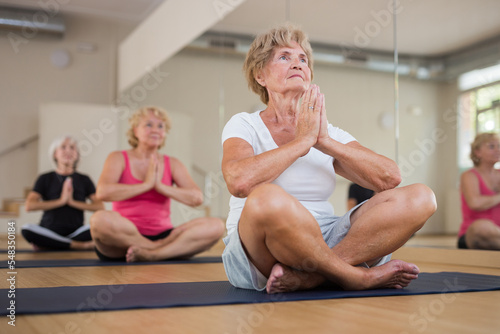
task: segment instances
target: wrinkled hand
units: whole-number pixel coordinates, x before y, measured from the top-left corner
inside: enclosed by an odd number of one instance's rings
[[[301,138],[308,141],[310,143],[310,147],[314,146],[317,142],[321,127],[321,111],[323,107],[324,96],[321,94],[317,85],[311,85],[307,91],[304,94],[300,108],[300,111],[296,129],[296,138]]]
[[[326,115],[325,98],[323,94],[320,94],[320,95],[319,99],[317,103],[318,105],[318,109],[320,109],[320,127],[319,132],[316,143],[315,143],[314,147],[319,150],[321,150],[320,148],[322,147],[326,140],[330,139],[328,132],[328,121]]]

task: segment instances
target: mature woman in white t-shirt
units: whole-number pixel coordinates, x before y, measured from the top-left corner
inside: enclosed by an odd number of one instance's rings
[[[420,184],[397,188],[401,180],[400,172],[395,162],[362,146],[348,133],[328,123],[324,96],[317,85],[311,84],[313,63],[311,47],[304,33],[293,26],[282,26],[256,37],[249,51],[244,66],[249,87],[258,94],[268,108],[254,113],[242,113],[234,115],[225,127],[222,135],[223,149],[222,170],[229,190],[232,195],[227,223],[228,236],[224,240],[226,246],[223,256],[224,265],[230,282],[236,287],[266,291],[272,293],[312,288],[324,283],[332,283],[349,290],[377,288],[402,288],[418,277],[419,270],[416,265],[397,260],[390,260],[390,254],[404,244],[426,221],[436,210],[435,196],[429,188]],[[328,199],[334,190],[336,173],[377,193],[374,197],[352,209],[344,216],[336,217]]]

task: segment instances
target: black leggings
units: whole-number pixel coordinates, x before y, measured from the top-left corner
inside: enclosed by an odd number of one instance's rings
[[[459,238],[457,244],[458,248],[461,249],[469,249],[466,244],[465,239],[465,234],[460,237]]]
[[[72,241],[91,241],[90,226],[85,224],[72,233],[66,236],[62,236],[51,230],[42,226],[33,224],[27,224],[22,227],[22,235],[26,240],[36,246],[44,249],[61,250],[69,250]]]

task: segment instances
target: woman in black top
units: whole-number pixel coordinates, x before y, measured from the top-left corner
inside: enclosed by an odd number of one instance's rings
[[[373,190],[365,188],[355,183],[351,183],[348,192],[347,211],[351,210],[353,208],[357,205],[369,199],[374,196],[375,192]]]
[[[76,140],[68,135],[55,140],[50,147],[49,152],[50,157],[55,161],[56,170],[40,175],[36,181],[33,189],[28,195],[26,202],[27,211],[44,210],[40,225],[30,224],[22,226],[22,233],[26,240],[33,244],[35,249],[93,249],[94,245],[90,234],[89,225],[84,225],[84,210],[94,211],[104,209],[103,203],[95,198],[95,186],[88,176],[76,172],[76,168],[79,158],[79,153]]]

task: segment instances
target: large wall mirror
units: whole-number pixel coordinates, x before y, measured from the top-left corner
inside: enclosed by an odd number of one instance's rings
[[[362,5],[345,1],[305,1],[283,0],[276,1],[252,0],[243,2],[224,18],[206,31],[161,65],[161,71],[168,74],[160,88],[151,92],[143,104],[161,104],[176,115],[182,114],[191,125],[190,151],[189,157],[195,177],[212,176],[206,185],[212,214],[224,216],[227,211],[229,196],[220,175],[221,147],[220,138],[222,128],[232,115],[241,112],[252,112],[264,107],[257,96],[248,89],[242,70],[243,61],[247,50],[255,35],[277,24],[289,21],[299,25],[310,37],[315,57],[314,80],[325,94],[329,122],[351,133],[363,144],[380,153],[396,159],[394,132],[395,123],[394,108],[394,56],[393,3],[385,0],[366,2]],[[338,214],[346,212],[348,181],[338,178],[336,191],[331,200]]]
[[[215,191],[222,183],[218,172],[220,164],[220,133],[223,126],[233,114],[244,111],[250,112],[263,107],[256,96],[247,89],[241,70],[244,55],[254,35],[278,23],[289,21],[299,24],[310,35],[315,55],[315,81],[326,95],[329,121],[350,132],[364,145],[398,161],[403,175],[403,185],[419,182],[429,185],[436,193],[439,209],[420,233],[456,233],[461,219],[458,192],[459,165],[458,148],[466,117],[459,112],[461,92],[457,85],[461,74],[499,63],[499,47],[500,25],[494,14],[500,11],[499,1],[483,1],[480,7],[468,1],[391,1],[385,0],[354,2],[345,1],[253,0],[244,2],[164,64],[165,71],[174,75],[167,91],[158,91],[157,101],[176,111],[189,114],[192,119],[193,138],[191,156],[193,165],[200,175],[210,173],[214,177],[209,185],[215,195],[210,207],[213,213],[223,215],[227,209],[227,193]],[[338,214],[345,211],[348,181],[339,179],[332,201]]]
[[[400,62],[399,101],[400,115],[399,164],[407,183],[423,182],[432,187],[438,199],[438,210],[426,228],[429,233],[440,233],[455,234],[461,223],[459,184],[460,173],[473,166],[469,156],[471,142],[476,133],[482,131],[475,110],[483,108],[487,119],[483,123],[492,131],[499,131],[499,120],[495,105],[500,97],[498,85],[500,54],[500,25],[495,13],[500,11],[499,1],[482,1],[478,3],[440,0],[436,1],[400,1],[401,7],[397,22],[397,44]],[[474,93],[478,89],[486,92],[484,105],[477,108]],[[472,75],[477,81],[467,87],[460,83]],[[476,73],[481,69],[487,69],[480,74]]]
[[[241,69],[245,53],[254,35],[278,23],[289,21],[300,25],[308,34],[312,42],[315,56],[315,81],[326,95],[328,117],[330,122],[350,132],[365,146],[398,161],[403,175],[403,185],[419,182],[429,185],[436,193],[439,209],[420,233],[456,233],[461,220],[458,193],[457,141],[460,137],[460,119],[457,115],[460,92],[457,83],[462,73],[498,63],[498,40],[500,25],[494,14],[499,12],[500,6],[497,1],[484,1],[480,7],[468,1],[391,1],[385,0],[354,2],[346,1],[253,0],[239,3],[234,10],[160,66],[169,75],[162,87],[148,96],[147,103],[158,103],[179,114],[187,115],[193,135],[190,140],[190,162],[198,176],[210,175],[208,184],[200,179],[209,189],[211,212],[222,217],[227,210],[228,194],[223,185],[219,170],[221,157],[220,134],[224,125],[231,116],[241,111],[250,112],[263,108],[257,96],[248,90]],[[348,181],[339,178],[336,191],[331,200],[338,214],[345,213]]]
[[[8,93],[23,76],[12,73],[10,87],[5,87],[7,104],[23,111],[6,115],[9,124],[18,124],[18,118],[29,113],[29,132],[36,134],[38,107],[41,102],[62,101],[78,103],[123,104],[122,96],[133,99],[133,105],[159,105],[171,112],[174,125],[164,151],[179,157],[188,165],[197,182],[204,188],[208,200],[204,210],[196,212],[180,209],[182,215],[209,214],[224,217],[227,213],[229,196],[220,173],[221,148],[220,137],[223,126],[233,114],[264,108],[256,95],[249,91],[242,72],[243,59],[253,36],[277,24],[289,21],[300,25],[312,41],[315,58],[314,80],[325,94],[329,121],[351,133],[365,146],[398,161],[403,175],[403,185],[419,182],[429,185],[436,193],[439,209],[420,233],[455,233],[461,220],[458,193],[458,179],[467,159],[463,149],[477,127],[477,119],[483,119],[481,127],[499,128],[498,119],[500,94],[496,92],[500,69],[477,75],[460,89],[458,84],[463,73],[498,65],[500,50],[500,1],[482,0],[479,4],[468,0],[367,0],[359,1],[337,0],[213,0],[209,9],[221,12],[220,19],[196,36],[187,38],[182,47],[127,88],[117,90],[117,54],[121,43],[139,24],[120,23],[100,17],[98,23],[89,19],[90,12],[76,14],[76,0],[60,7],[62,15],[67,15],[68,29],[63,40],[33,39],[18,45],[22,52],[14,54],[7,38],[3,39],[2,55],[9,61],[23,63],[25,76],[34,73],[40,74],[32,77],[33,91],[30,100]],[[39,56],[66,47],[73,57],[67,68],[57,69]],[[331,200],[338,215],[346,211],[348,181],[339,178],[336,191]],[[128,126],[126,118],[118,114],[119,149],[127,148],[125,133]],[[0,0],[0,4],[36,7],[35,0]],[[30,155],[7,166],[30,166],[34,149]],[[149,12],[173,1],[149,0]],[[9,193],[17,190],[19,181],[2,181]],[[14,137],[23,132],[14,127],[5,130],[4,136]],[[181,37],[186,33],[172,20],[174,36]],[[201,17],[191,17],[188,12],[182,22],[194,25]],[[95,48],[78,50],[82,41],[94,42]],[[30,169],[18,178],[32,180],[34,172]],[[153,36],[166,36],[165,30],[154,31]],[[158,46],[171,43],[170,38],[164,38]],[[52,77],[50,86],[39,78]],[[133,52],[139,55],[144,51],[137,47]],[[471,100],[482,102],[470,107]],[[489,88],[479,92],[477,87]],[[398,61],[396,73],[395,56]]]

